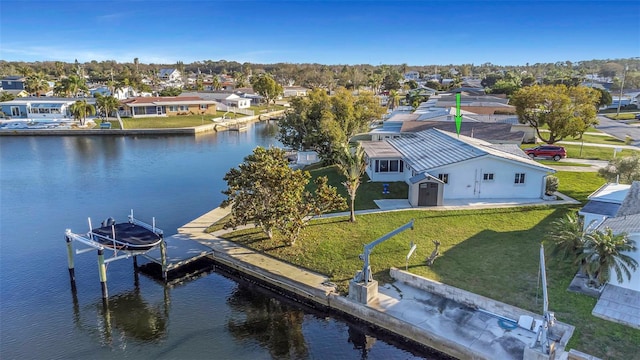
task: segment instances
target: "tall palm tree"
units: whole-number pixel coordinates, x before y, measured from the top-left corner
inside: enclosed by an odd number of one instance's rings
[[[64,78],[65,83],[70,95],[74,97],[77,97],[80,91],[88,91],[88,88],[83,78],[77,75],[72,75],[65,79]]]
[[[629,238],[626,233],[614,234],[611,228],[607,228],[603,231],[594,231],[586,236],[585,249],[578,258],[580,260],[584,259],[584,269],[589,277],[591,285],[601,286],[610,280],[612,271],[616,273],[617,282],[623,283],[625,274],[627,280],[631,280],[631,270],[636,270],[638,266],[638,262],[624,252],[636,251],[635,242]]]
[[[103,96],[96,92],[96,102],[97,108],[104,112],[107,119],[108,120],[110,114],[117,109],[119,105],[119,101],[113,96]]]
[[[90,104],[84,99],[77,101],[70,106],[70,110],[75,120],[79,120],[81,125],[85,125],[87,115],[95,115],[96,113],[95,107],[91,104]]]
[[[37,72],[39,73],[34,73],[27,77],[25,84],[25,89],[30,93],[36,93],[39,98],[43,92],[47,92],[50,88],[47,77],[43,72]]]
[[[398,91],[396,90],[390,90],[388,98],[387,107],[392,110],[399,106],[400,101],[401,97]]]
[[[344,185],[350,197],[350,222],[355,222],[355,201],[357,190],[361,183],[361,178],[366,169],[366,163],[364,149],[358,144],[355,148],[351,149],[347,144],[342,144],[342,146],[338,149],[337,166],[340,171],[346,178],[342,184]]]
[[[212,79],[212,86],[213,90],[220,90],[221,86],[221,84],[217,75],[214,75]]]

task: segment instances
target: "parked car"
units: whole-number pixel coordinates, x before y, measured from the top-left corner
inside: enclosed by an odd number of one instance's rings
[[[640,120],[640,113],[639,113],[635,115],[635,119],[636,119]]]
[[[541,145],[543,146],[538,146],[534,148],[529,148],[524,150],[527,155],[533,159],[539,157],[551,158],[556,161],[560,160],[562,158],[566,158],[566,152],[565,148],[561,146],[547,145]]]

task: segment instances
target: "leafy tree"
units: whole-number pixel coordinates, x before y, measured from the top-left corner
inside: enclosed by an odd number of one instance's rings
[[[1,93],[0,91],[0,102],[10,101],[15,99],[15,95],[12,94],[7,92],[2,91]]]
[[[607,77],[612,78],[619,74],[622,74],[624,70],[624,66],[620,64],[613,62],[609,62],[604,64],[600,67],[599,75],[603,77]]]
[[[527,124],[535,128],[539,138],[548,144],[552,144],[567,137],[580,137],[590,126],[598,123],[596,115],[596,105],[600,96],[597,91],[584,87],[569,87],[562,85],[554,85],[540,86],[523,87],[512,96],[511,103],[516,106],[516,110],[520,123]],[[548,126],[549,132],[540,132],[544,124]]]
[[[385,75],[383,79],[383,83],[382,83],[385,89],[386,90],[390,91],[391,90],[397,90],[401,88],[400,81],[402,80],[402,76],[399,72],[395,71],[390,71],[389,73]]]
[[[378,104],[378,100],[369,92],[363,92],[356,96],[344,88],[338,88],[333,96],[329,96],[324,90],[316,89],[308,93],[307,97],[293,99],[291,103],[292,111],[288,112],[284,119],[280,121],[280,133],[279,140],[285,145],[297,150],[315,150],[328,164],[333,162],[335,153],[342,144],[346,144],[353,135],[367,130],[371,121],[380,118],[386,110]]]
[[[559,181],[558,177],[551,175],[550,175],[546,177],[545,192],[547,195],[551,195],[557,191],[559,186]]]
[[[610,92],[609,91],[598,88],[593,88],[600,93],[600,98],[597,105],[599,109],[604,106],[609,106],[612,102],[612,97]]]
[[[640,181],[640,157],[635,151],[632,156],[618,157],[609,161],[608,165],[598,170],[599,175],[610,182],[618,182],[618,176],[621,183],[631,184],[634,181]]]
[[[490,93],[495,94],[505,94],[509,96],[511,95],[521,88],[520,83],[513,80],[499,79],[491,88]]]
[[[631,252],[636,251],[635,242],[629,238],[626,233],[614,234],[611,228],[607,228],[603,231],[595,231],[587,235],[583,252],[578,256],[578,260],[583,262],[583,268],[588,276],[592,285],[599,286],[603,285],[610,280],[612,270],[616,275],[617,281],[622,283],[626,274],[627,281],[631,279],[631,270],[637,270],[638,262],[624,252]]]
[[[409,89],[417,89],[419,85],[418,84],[415,80],[410,80],[405,83],[408,85]]]
[[[86,121],[86,117],[89,115],[95,115],[96,113],[95,107],[84,99],[77,101],[70,106],[70,110],[75,120],[79,120],[81,125],[84,125]]]
[[[350,222],[355,222],[355,202],[357,191],[361,183],[361,178],[366,169],[366,165],[364,149],[358,144],[355,148],[351,149],[348,145],[343,144],[340,148],[339,154],[337,158],[337,166],[340,171],[347,179],[342,183],[345,187],[350,198]]]
[[[503,74],[492,73],[491,74],[487,74],[483,80],[482,78],[481,85],[486,88],[488,87],[490,88],[494,86],[498,80],[504,79],[503,78]]]
[[[161,96],[178,96],[182,93],[182,89],[177,87],[168,87],[164,89],[163,89],[158,93],[160,97]]]
[[[312,194],[305,190],[310,178],[309,172],[291,169],[285,157],[285,153],[282,149],[257,147],[250,156],[245,157],[244,162],[237,168],[233,168],[225,175],[224,180],[228,183],[228,188],[222,192],[228,197],[222,202],[221,207],[231,206],[231,219],[227,222],[226,226],[235,228],[241,225],[245,225],[251,222],[262,229],[269,238],[273,237],[274,230],[278,230],[287,240],[289,244],[293,244],[312,215],[319,215],[328,211],[339,210],[346,207],[345,199],[338,195],[335,188],[328,186],[326,177],[321,177],[316,180],[316,192]]]
[[[283,93],[283,87],[274,80],[270,75],[266,74],[262,74],[254,79],[252,83],[253,90],[265,98],[267,105],[267,110],[269,109],[269,105],[279,96]]]

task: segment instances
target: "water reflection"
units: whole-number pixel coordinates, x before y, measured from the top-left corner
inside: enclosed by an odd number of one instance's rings
[[[169,313],[169,289],[165,287],[163,300],[162,304],[150,304],[142,297],[136,273],[135,285],[133,289],[110,297],[108,300],[101,300],[82,309],[79,302],[76,289],[72,287],[74,322],[77,327],[97,338],[101,346],[125,349],[129,340],[145,343],[151,343],[156,342],[166,337]],[[95,314],[96,320],[90,322],[89,318]]]
[[[276,121],[268,121],[266,122],[265,122],[264,126],[260,128],[259,133],[261,137],[266,138],[275,138],[279,131],[278,122]]]
[[[234,293],[228,298],[227,302],[233,311],[245,316],[231,316],[227,325],[229,332],[239,340],[253,339],[269,351],[270,355],[274,358],[283,358],[296,359],[309,357],[308,350],[302,329],[304,318],[304,312],[286,305],[276,299],[250,289],[247,285],[240,283]]]
[[[352,326],[348,326],[348,342],[353,344],[354,349],[360,350],[360,358],[363,360],[367,359],[369,351],[372,348],[376,341],[376,339],[372,337],[365,334],[365,332],[358,329]]]

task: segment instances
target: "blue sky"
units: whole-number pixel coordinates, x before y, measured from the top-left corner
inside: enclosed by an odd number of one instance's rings
[[[11,61],[104,61],[132,62],[136,56],[143,63],[167,64],[208,60],[222,60],[258,63],[384,64],[428,65],[433,64],[491,63],[501,65],[521,65],[529,63],[640,57],[640,1],[404,1],[194,1],[82,1],[60,1],[0,0],[0,59]]]

